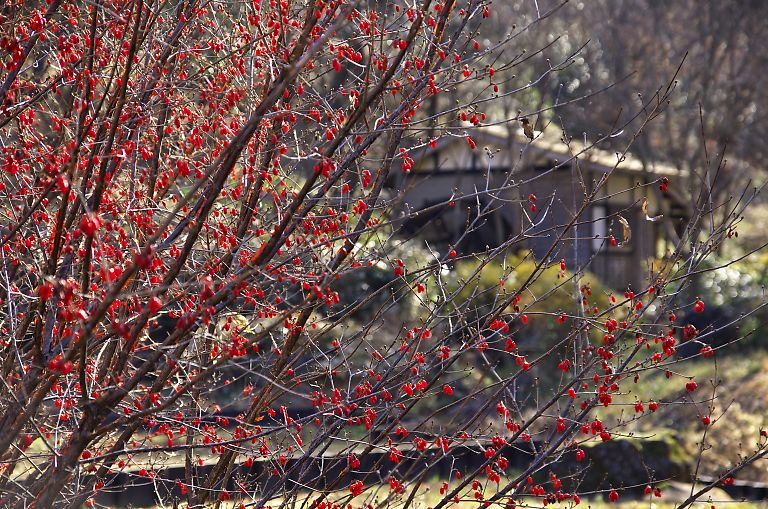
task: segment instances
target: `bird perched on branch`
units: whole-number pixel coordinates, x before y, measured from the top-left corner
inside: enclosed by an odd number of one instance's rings
[[[534,131],[533,126],[527,117],[520,118],[520,120],[525,136],[531,140],[533,140],[535,136],[535,132]]]

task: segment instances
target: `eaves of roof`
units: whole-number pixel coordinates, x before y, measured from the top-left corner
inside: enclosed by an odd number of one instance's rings
[[[606,172],[613,171],[621,173],[645,173],[659,176],[676,177],[686,176],[687,171],[656,161],[644,162],[628,151],[619,161],[620,154],[589,145],[573,139],[566,144],[556,125],[551,125],[531,141],[524,136],[521,129],[515,128],[510,140],[509,129],[503,123],[473,128],[466,133],[471,135],[478,147],[486,147],[492,151],[499,149],[506,151],[521,152],[537,159],[543,158],[561,163],[576,157],[581,164],[588,164],[592,170]],[[412,155],[416,161],[414,168],[418,171],[419,161],[428,160],[431,156],[443,153],[454,144],[461,143],[469,150],[463,136],[445,136],[439,139],[436,146],[423,151],[416,151]]]

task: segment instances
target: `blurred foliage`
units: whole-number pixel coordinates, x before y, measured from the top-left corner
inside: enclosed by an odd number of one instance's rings
[[[617,425],[621,420],[627,432],[641,437],[650,436],[657,438],[665,429],[671,431],[690,457],[697,458],[703,437],[707,444],[700,467],[700,475],[719,475],[723,469],[749,454],[759,439],[759,431],[768,425],[768,354],[757,351],[737,359],[718,354],[710,358],[687,359],[684,364],[674,360],[672,370],[700,381],[710,395],[714,392],[716,398],[695,404],[679,404],[688,400],[680,377],[667,378],[665,369],[654,370],[642,375],[622,401],[626,404],[600,408],[599,417],[610,426]],[[654,399],[660,403],[660,410],[632,421],[626,409],[637,400],[647,402]],[[739,480],[764,481],[768,475],[768,463],[758,460],[739,474]],[[712,426],[705,437],[700,418],[704,414],[712,418]]]
[[[594,275],[588,272],[576,276],[568,270],[562,271],[558,262],[542,266],[538,274],[522,293],[518,305],[519,310],[528,316],[531,332],[541,338],[562,329],[556,320],[559,313],[565,313],[568,318],[591,315],[594,309],[604,310],[609,304],[609,292],[604,284]],[[456,262],[448,280],[450,290],[459,289],[458,306],[471,304],[481,313],[512,294],[528,282],[537,267],[537,261],[528,250],[505,256],[503,265],[497,263],[487,264],[475,275],[478,263],[472,260],[463,260]],[[512,313],[515,309],[509,305],[503,312]],[[579,294],[584,299],[580,303]]]
[[[371,318],[376,311],[380,309],[391,295],[389,290],[382,290],[386,285],[390,284],[395,277],[392,270],[378,264],[373,266],[347,272],[333,285],[333,289],[339,293],[340,303],[330,308],[332,312],[338,312],[347,306],[359,306],[351,318],[358,321],[364,321]]]
[[[697,270],[703,271],[694,281],[692,286],[686,288],[680,299],[681,303],[688,304],[698,297],[707,304],[703,313],[695,313],[688,306],[684,313],[678,313],[684,323],[691,323],[700,331],[700,335],[715,330],[716,332],[702,339],[707,343],[715,347],[738,341],[739,348],[768,348],[768,309],[762,307],[765,303],[765,286],[768,281],[768,255],[764,253],[752,255],[734,263],[729,263],[730,259],[719,256],[713,256],[703,261]],[[724,353],[736,353],[732,350]],[[687,354],[684,348],[682,354]]]

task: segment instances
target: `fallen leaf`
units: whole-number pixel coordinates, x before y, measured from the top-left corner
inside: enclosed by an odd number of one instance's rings
[[[642,212],[645,217],[646,221],[654,222],[659,220],[663,218],[663,214],[658,215],[653,217],[649,216],[647,211],[648,209],[648,201],[647,197],[643,197],[642,204]]]
[[[622,226],[623,230],[623,239],[622,244],[628,243],[631,237],[631,229],[627,220],[623,217],[620,214],[617,219]]]

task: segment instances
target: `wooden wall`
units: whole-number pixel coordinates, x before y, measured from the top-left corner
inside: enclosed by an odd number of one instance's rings
[[[433,247],[444,249],[456,242],[478,208],[494,201],[493,213],[488,215],[481,228],[456,248],[465,253],[483,251],[486,246],[495,247],[525,229],[528,235],[524,243],[514,246],[521,249],[531,249],[539,259],[548,255],[553,262],[564,258],[572,268],[590,262],[588,269],[611,287],[624,290],[628,285],[637,290],[647,285],[647,260],[654,255],[656,242],[654,225],[641,217],[640,204],[646,190],[636,185],[642,183],[643,175],[635,171],[614,170],[595,202],[597,209],[587,208],[568,232],[563,233],[562,225],[568,224],[580,209],[586,196],[607,169],[586,161],[552,170],[555,164],[552,153],[518,150],[518,146],[469,151],[466,145],[457,141],[421,158],[410,174],[399,175],[390,185],[397,191],[401,217],[421,226],[417,234],[430,241]],[[629,243],[615,247],[592,239],[597,234],[613,234],[620,243],[623,230],[615,217],[620,213],[630,224],[633,235]],[[652,214],[659,208],[655,193],[648,193],[649,209]],[[537,213],[530,213],[529,194],[536,195]],[[432,214],[414,218],[413,213],[432,206]],[[453,197],[456,205],[437,210],[435,204],[448,202]],[[562,233],[564,239],[551,249]],[[608,219],[600,221],[595,219],[608,215]],[[433,225],[426,225],[432,219],[437,219]]]

